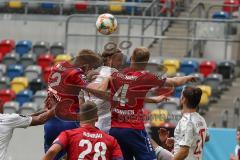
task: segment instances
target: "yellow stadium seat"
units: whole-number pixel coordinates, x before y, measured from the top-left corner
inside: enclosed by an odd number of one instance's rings
[[[28,86],[28,79],[25,77],[15,77],[11,82],[11,89],[16,93],[18,93],[23,90],[27,88]]]
[[[22,0],[12,0],[10,1],[9,2],[9,8],[11,8],[18,9],[23,7],[23,5],[21,1]]]
[[[122,12],[123,10],[123,6],[121,5],[111,4],[110,2],[109,9],[111,12]],[[122,2],[122,3],[126,1],[124,0],[112,0],[112,2]]]
[[[58,55],[54,60],[55,65],[56,64],[64,61],[69,61],[73,58],[68,54],[62,54]]]
[[[162,126],[165,122],[167,118],[168,114],[167,110],[161,109],[156,109],[152,111],[150,115],[150,120],[151,126],[157,127]]]
[[[172,76],[176,74],[178,69],[179,69],[180,65],[180,61],[175,59],[165,59],[163,62],[164,65],[167,69],[167,74],[168,76]]]
[[[202,106],[206,106],[209,102],[209,97],[211,96],[212,92],[212,90],[210,86],[204,85],[199,85],[196,87],[199,87],[202,91],[202,93],[201,100],[199,105]]]

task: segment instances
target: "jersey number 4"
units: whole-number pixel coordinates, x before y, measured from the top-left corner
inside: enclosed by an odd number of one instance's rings
[[[106,154],[107,147],[105,143],[103,142],[97,142],[94,146],[94,150],[95,154],[94,152],[93,160],[99,160],[100,157],[101,159],[102,160],[106,160],[105,154]],[[81,152],[78,158],[78,160],[85,160],[85,156],[92,152],[93,147],[92,143],[88,140],[84,139],[82,139],[79,144],[80,147],[84,147],[86,145],[87,147],[85,151]],[[100,150],[101,147],[101,152]]]
[[[120,102],[120,106],[125,106],[125,105],[128,101],[128,99],[126,97],[129,86],[128,84],[125,84],[121,86],[117,91],[117,93],[116,91],[113,97],[113,101],[115,101]]]

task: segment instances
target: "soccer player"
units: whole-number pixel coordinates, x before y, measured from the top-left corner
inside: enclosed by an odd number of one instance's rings
[[[50,118],[54,116],[54,109],[49,110],[45,110],[31,115],[32,116],[25,116],[17,114],[3,114],[3,110],[1,106],[0,119],[0,159],[2,160],[6,160],[7,156],[7,150],[8,146],[13,134],[14,129],[17,128],[26,128],[30,126],[34,126],[43,124],[44,123]]]
[[[91,82],[88,86],[89,87],[97,89],[100,87],[102,87],[101,84],[104,79],[110,76],[115,72],[117,72],[120,67],[122,66],[123,60],[123,55],[120,49],[116,48],[114,48],[110,50],[104,50],[101,56],[102,56],[103,62],[103,66],[100,67],[95,70],[98,74],[96,79]],[[96,124],[96,127],[100,128],[99,129],[108,133],[111,125],[111,120],[110,105],[109,101],[103,100],[93,96],[88,97],[90,98],[89,100],[93,101],[97,104],[98,110],[98,120]]]
[[[133,156],[137,160],[153,160],[157,158],[154,152],[149,138],[145,130],[144,125],[144,121],[143,106],[147,92],[152,88],[157,87],[162,87],[163,85],[176,86],[182,85],[188,82],[195,80],[195,77],[190,76],[170,78],[164,78],[158,75],[152,74],[144,70],[148,63],[150,57],[150,53],[148,49],[143,47],[140,47],[135,49],[131,58],[131,63],[130,68],[125,69],[121,72],[116,72],[112,74],[110,79],[107,79],[110,81],[104,81],[103,86],[107,85],[104,83],[109,83],[110,89],[111,112],[112,116],[111,121],[111,128],[109,132],[112,136],[116,138],[122,150],[125,160],[133,160]],[[99,92],[98,96],[102,96]],[[94,91],[89,90],[89,91],[94,93]]]
[[[172,153],[167,151],[161,147],[154,144],[153,145],[158,156],[158,160],[201,160],[202,158],[202,153],[207,134],[207,126],[205,121],[203,117],[198,113],[197,112],[198,105],[200,101],[202,93],[201,89],[191,86],[187,86],[183,91],[180,100],[180,105],[182,109],[182,113],[183,115],[181,119],[178,123],[175,129],[174,134],[174,144],[173,155]]]
[[[230,156],[230,160],[240,160],[240,127],[238,127],[237,130],[236,134],[237,146],[236,144],[234,155],[232,153]]]
[[[95,127],[95,124],[98,118],[97,109],[98,111],[96,104],[92,102],[88,101],[82,105],[80,109],[80,119],[81,127],[76,129],[68,130],[61,133],[56,139],[51,147],[43,158],[43,160],[53,160],[57,153],[64,149],[67,151],[67,159],[70,160],[109,160],[123,160],[122,153],[120,147],[115,138],[109,135]]]
[[[81,90],[78,86],[83,86],[87,85],[87,82],[85,74],[89,71],[97,67],[101,64],[101,58],[94,53],[94,52],[90,50],[85,49],[80,51],[77,57],[76,57],[69,62],[63,62],[53,66],[48,82],[48,95],[47,99],[52,99],[53,104],[46,104],[49,108],[54,104],[57,104],[55,111],[56,112],[56,116],[46,122],[44,126],[44,133],[45,131],[44,140],[44,145],[45,153],[49,149],[55,139],[62,131],[79,127],[78,116],[79,107],[83,100],[79,97],[79,93]],[[56,156],[56,160],[62,157],[66,152],[61,152]]]

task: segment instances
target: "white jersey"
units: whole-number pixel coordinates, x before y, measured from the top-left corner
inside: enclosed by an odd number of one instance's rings
[[[184,113],[181,119],[178,123],[175,129],[174,134],[174,141],[175,139],[174,146],[174,154],[176,154],[179,150],[181,145],[182,146],[189,146],[189,153],[186,159],[184,160],[201,160],[202,158],[203,147],[204,145],[207,133],[207,126],[205,120],[199,113],[195,112],[191,113]]]
[[[111,126],[111,117],[110,106],[110,102],[108,101],[103,100],[93,96],[89,99],[93,101],[97,104],[98,108],[98,122],[96,123],[96,127],[100,128],[99,129],[104,131],[108,133],[109,130]],[[92,83],[100,84],[104,79],[105,78],[111,76],[112,74],[113,73],[117,71],[116,69],[106,66],[102,66],[95,70],[100,73],[99,74],[95,80]]]
[[[13,130],[16,128],[24,128],[28,127],[31,123],[32,119],[32,117],[26,117],[16,114],[0,114],[0,160],[5,160],[6,158],[7,150],[11,137],[12,139]]]

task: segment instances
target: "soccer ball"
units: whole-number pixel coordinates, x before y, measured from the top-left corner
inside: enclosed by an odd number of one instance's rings
[[[108,35],[114,32],[115,30],[116,32],[117,26],[117,21],[115,17],[111,14],[105,13],[106,14],[101,14],[97,19],[96,23],[96,27],[97,29],[101,34]]]

